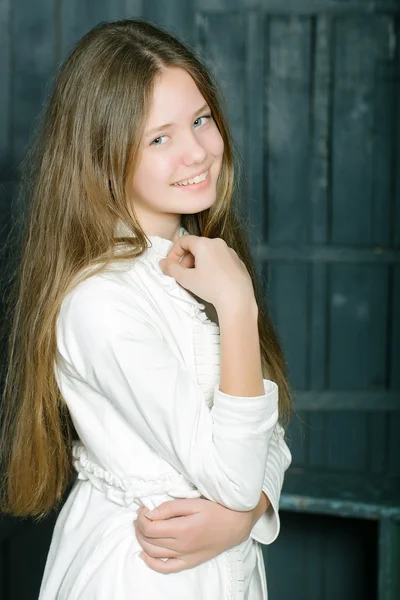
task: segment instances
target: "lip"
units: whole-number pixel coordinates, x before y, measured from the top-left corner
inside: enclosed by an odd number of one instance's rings
[[[199,172],[195,174],[190,176],[190,177],[183,178],[183,180],[179,180],[175,182],[174,183],[170,185],[174,185],[181,182],[181,181],[186,180],[192,179],[200,175],[201,175],[207,171],[209,171],[210,167],[208,167]]]
[[[208,170],[208,173],[205,179],[199,183],[188,184],[184,185],[174,185],[170,186],[173,187],[177,190],[184,191],[191,191],[196,193],[200,193],[202,190],[207,189],[209,188],[211,179],[210,170]]]

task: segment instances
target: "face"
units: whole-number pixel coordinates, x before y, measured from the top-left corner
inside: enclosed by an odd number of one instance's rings
[[[191,214],[200,212],[212,206],[216,199],[216,183],[221,167],[224,147],[223,140],[211,115],[210,109],[191,76],[185,70],[178,68],[168,68],[156,79],[151,106],[141,143],[140,158],[137,169],[128,187],[129,201],[132,205],[143,228],[147,235],[156,235],[173,241],[177,239],[182,214]],[[183,184],[199,175],[201,179],[188,184]]]

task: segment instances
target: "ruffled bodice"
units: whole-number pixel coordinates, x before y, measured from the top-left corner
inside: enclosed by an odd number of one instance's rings
[[[167,256],[173,243],[172,241],[158,236],[148,236],[149,241],[147,251],[138,260],[143,263],[156,275],[159,286],[176,301],[183,310],[189,314],[192,319],[192,327],[193,345],[197,380],[203,391],[206,403],[211,409],[213,402],[213,390],[220,377],[220,365],[219,326],[210,319],[206,313],[205,304],[200,302],[173,278],[165,274],[159,265],[159,261]],[[117,225],[116,232],[120,235],[134,235],[131,229],[121,222]],[[178,237],[189,233],[181,224]]]
[[[129,477],[121,478],[111,473],[91,460],[85,447],[81,442],[74,441],[72,450],[74,467],[78,474],[78,479],[90,480],[94,487],[105,493],[108,499],[122,506],[130,506],[135,500],[143,504],[145,498],[164,494],[168,494],[175,498],[194,498],[202,496],[194,485],[182,475],[175,471],[171,471],[154,479],[146,478]]]
[[[197,380],[203,392],[206,403],[211,408],[213,404],[213,394],[214,388],[220,377],[220,333],[219,326],[210,320],[205,313],[200,310],[194,316],[193,329],[192,329],[194,353],[196,368]]]
[[[182,308],[190,315],[192,323],[192,339],[197,381],[203,392],[205,401],[210,409],[213,404],[213,396],[214,388],[220,377],[220,333],[219,326],[210,319],[205,311],[205,304],[200,302],[174,279],[163,272],[158,261],[167,256],[173,242],[157,236],[149,236],[150,243],[146,252],[139,259],[147,268],[151,268],[157,275],[160,286],[179,303]],[[95,463],[90,459],[85,447],[81,442],[75,441],[73,445],[73,463],[80,479],[90,479],[95,486],[105,492],[109,498],[115,501],[119,504],[128,505],[135,499],[155,494],[171,493],[175,497],[199,497],[200,494],[189,481],[179,474],[175,477],[170,473],[156,480],[122,479],[113,475]],[[125,234],[129,231],[126,226],[120,224],[117,229],[119,235]],[[184,235],[189,232],[181,225],[179,236]]]
[[[173,242],[157,236],[149,236],[150,242],[146,251],[138,260],[146,269],[151,269],[159,285],[190,317],[192,326],[192,341],[197,381],[203,392],[205,401],[210,409],[213,404],[214,388],[220,377],[220,330],[218,325],[207,316],[205,304],[200,302],[174,279],[163,272],[158,261],[167,256]],[[102,490],[110,500],[118,504],[128,506],[135,501],[153,508],[158,504],[154,496],[167,494],[173,498],[194,498],[202,495],[183,475],[173,471],[155,479],[121,478],[110,473],[91,460],[83,444],[79,442],[73,442],[73,463],[79,479],[89,479],[97,489]],[[238,546],[227,550],[228,600],[243,600],[244,568],[241,547]],[[120,223],[117,228],[118,234],[133,234],[125,225]],[[188,234],[187,230],[181,225],[179,236]]]

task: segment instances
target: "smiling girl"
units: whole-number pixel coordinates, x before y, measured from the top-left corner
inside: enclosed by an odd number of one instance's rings
[[[234,177],[233,144],[212,77],[191,51],[169,34],[140,19],[99,24],[80,40],[61,68],[38,137],[29,154],[24,179],[31,199],[15,295],[2,420],[3,511],[15,515],[41,518],[60,505],[73,472],[79,473],[57,518],[39,596],[40,600],[180,600],[265,600],[267,593],[261,543],[271,544],[279,534],[279,498],[285,472],[292,458],[283,436],[292,408],[283,354],[259,292],[247,241],[233,204]]]

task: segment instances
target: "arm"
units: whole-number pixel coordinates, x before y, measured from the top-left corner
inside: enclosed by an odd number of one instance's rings
[[[239,311],[231,316],[229,312],[218,312],[218,317],[221,335],[221,375],[220,388],[227,393],[240,393],[244,395],[251,393],[257,393],[261,389],[262,375],[260,349],[257,324],[257,315],[258,309],[256,304],[250,304],[250,311],[254,311],[255,319],[245,319],[243,313]],[[277,423],[270,441],[261,495],[258,503],[252,512],[251,537],[264,544],[270,544],[277,538],[280,529],[279,510],[279,500],[285,472],[291,462],[291,454],[284,440],[284,429]],[[230,307],[233,312],[236,307]]]
[[[262,544],[270,544],[275,541],[279,534],[280,529],[279,506],[279,501],[284,479],[284,475],[291,463],[292,458],[291,453],[284,439],[284,429],[277,423],[270,443],[264,479],[263,490],[258,507],[253,512],[253,524],[250,536]],[[266,510],[262,509],[267,504]],[[263,500],[263,495],[267,500]]]
[[[152,570],[164,573],[175,572],[196,566],[239,544],[250,536],[261,544],[270,544],[278,537],[280,526],[278,507],[284,473],[291,461],[291,454],[283,439],[284,430],[277,424],[270,444],[263,488],[259,502],[253,510],[247,512],[233,511],[220,504],[200,499],[176,500],[164,502],[157,510],[150,513],[144,508],[135,523],[137,538],[143,549],[142,557]],[[174,561],[162,562],[159,558],[174,558]],[[166,549],[165,542],[167,538],[171,540]],[[156,519],[150,522],[147,518]],[[269,498],[274,499],[272,504]]]
[[[89,279],[75,289],[65,303],[60,314],[58,337],[60,353],[78,376],[86,381],[122,413],[132,429],[132,435],[136,435],[194,484],[203,496],[234,510],[251,510],[257,505],[262,487],[270,439],[278,416],[278,389],[275,383],[266,379],[262,380],[264,395],[258,388],[250,391],[254,396],[246,396],[243,388],[236,395],[226,393],[216,384],[214,391],[214,404],[211,412],[204,401],[202,389],[193,379],[183,362],[164,341],[161,333],[152,323],[147,313],[134,303],[134,293],[122,294],[118,282]],[[227,325],[232,322],[231,316],[224,318],[223,336],[233,329]],[[256,319],[249,313],[243,315],[243,326],[249,319],[249,330]]]

